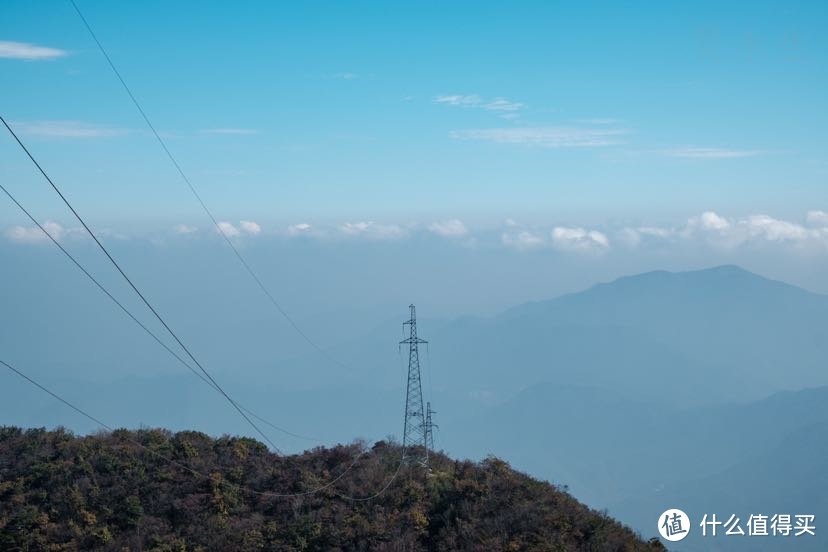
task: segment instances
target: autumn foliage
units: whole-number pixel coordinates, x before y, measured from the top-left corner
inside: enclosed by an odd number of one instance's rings
[[[557,550],[661,550],[659,543],[642,541],[633,532],[607,516],[589,509],[565,492],[512,470],[505,462],[492,458],[479,463],[452,460],[442,454],[433,455],[431,474],[416,466],[404,466],[383,494],[373,500],[353,501],[380,491],[397,470],[402,452],[397,444],[382,442],[363,452],[363,444],[314,449],[299,455],[281,456],[270,453],[264,445],[252,439],[225,436],[217,439],[198,432],[173,433],[162,430],[118,431],[78,437],[67,431],[0,427],[0,551],[71,550],[142,550],[165,551],[227,550]],[[289,499],[265,493],[303,493],[323,486],[354,464],[339,481],[317,493]]]

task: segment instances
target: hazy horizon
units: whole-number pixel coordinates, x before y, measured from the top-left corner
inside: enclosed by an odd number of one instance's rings
[[[0,358],[114,425],[163,427],[264,437],[249,419],[193,375],[113,304],[42,232],[39,224],[164,343],[183,353],[104,256],[40,171],[44,171],[181,341],[231,395],[286,430],[320,438],[312,442],[275,429],[272,447],[295,453],[318,444],[401,435],[407,370],[398,346],[410,303],[416,304],[425,340],[423,392],[436,410],[440,448],[463,458],[497,454],[533,476],[570,486],[575,496],[650,535],[658,512],[685,499],[693,517],[715,496],[723,508],[782,508],[828,515],[821,444],[828,441],[828,332],[828,109],[828,11],[824,2],[682,3],[546,2],[394,5],[379,2],[310,4],[75,0],[48,4],[7,0],[0,9],[0,186]],[[1,424],[94,429],[81,417],[11,373],[0,373]],[[784,491],[761,482],[783,471],[792,477]]]

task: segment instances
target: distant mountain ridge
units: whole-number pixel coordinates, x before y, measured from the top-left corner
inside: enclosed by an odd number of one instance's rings
[[[674,497],[688,496],[689,508],[699,507],[698,495],[761,497],[766,479],[785,469],[785,450],[802,457],[789,487],[766,493],[770,500],[814,508],[828,517],[828,508],[810,498],[815,490],[828,496],[828,485],[815,467],[828,466],[819,446],[808,456],[810,437],[828,440],[828,297],[762,277],[732,265],[687,272],[658,271],[625,277],[545,301],[523,304],[489,317],[464,317],[439,322],[421,319],[420,334],[431,343],[421,356],[425,390],[437,413],[437,446],[461,457],[482,458],[491,453],[508,458],[516,468],[568,487],[575,496],[596,508],[605,508],[646,535],[652,532],[653,509],[672,507]],[[348,370],[335,369],[314,354],[227,381],[234,396],[302,434],[322,436],[329,443],[361,435],[375,438],[401,431],[395,414],[404,396],[405,358],[397,355],[400,327],[389,323],[330,352],[347,364]],[[245,431],[220,408],[204,408],[218,399],[186,373],[177,378],[146,379],[126,385],[81,381],[59,387],[90,403],[93,411],[118,415],[115,424],[190,427],[216,434]],[[71,419],[60,407],[12,386],[0,388],[0,397],[14,414],[25,411],[25,425],[44,425],[39,420]],[[157,396],[162,407],[148,414],[142,407],[142,396]],[[33,415],[32,405],[43,401],[48,409],[40,419]],[[720,505],[744,508],[753,498]],[[306,442],[277,437],[293,446],[306,446]]]
[[[579,298],[589,295],[611,300],[618,298],[618,293],[622,292],[639,299],[673,290],[681,290],[689,294],[697,295],[729,293],[743,295],[750,293],[777,293],[787,301],[798,297],[811,299],[820,298],[828,302],[828,296],[808,291],[790,284],[758,275],[736,265],[720,265],[709,268],[676,272],[658,270],[620,277],[610,282],[596,284],[582,291],[570,293],[548,300],[530,302],[505,310],[502,315],[516,314],[525,315],[535,308],[542,308],[554,306],[559,308],[569,302],[577,303]]]
[[[507,451],[517,467],[570,486],[573,493],[596,507],[604,507],[641,531],[653,526],[654,515],[670,507],[684,507],[692,516],[715,510],[744,514],[798,509],[828,520],[828,480],[824,475],[828,462],[823,443],[828,440],[828,298],[730,266],[683,273],[655,272],[623,278],[550,300],[521,305],[492,318],[464,324],[464,339],[486,344],[486,354],[480,354],[474,371],[461,374],[478,384],[475,373],[491,377],[490,389],[509,395],[483,413],[463,422],[464,432],[452,435],[452,443],[473,456]],[[680,548],[700,551],[722,546],[756,549],[757,543],[712,543],[690,538]],[[825,535],[800,543],[772,542],[773,549],[826,549]],[[504,377],[494,372],[499,363]]]
[[[828,372],[822,368],[828,352],[828,297],[759,276],[732,265],[676,274],[660,271],[622,278],[550,300],[517,306],[489,319],[465,320],[446,325],[438,339],[451,345],[451,367],[474,366],[474,379],[490,378],[496,390],[519,391],[513,382],[552,381],[576,384],[602,384],[645,397],[662,396],[686,405],[756,399],[781,390],[828,384]],[[504,366],[517,366],[523,377],[517,378],[510,368],[508,378],[498,377]],[[468,370],[459,377],[473,377]]]

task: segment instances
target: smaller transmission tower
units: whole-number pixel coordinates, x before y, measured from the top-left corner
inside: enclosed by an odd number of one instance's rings
[[[427,402],[426,411],[426,417],[425,421],[426,429],[426,445],[427,451],[434,451],[433,432],[433,428],[438,426],[432,422],[432,414],[437,413],[431,409],[430,402]]]
[[[417,334],[416,315],[415,307],[412,303],[409,307],[410,311],[410,319],[403,323],[403,327],[409,325],[409,337],[401,341],[400,345],[409,344],[409,358],[403,440],[405,460],[428,467],[428,451],[426,414],[423,403],[418,345],[427,343],[427,341],[420,339]]]

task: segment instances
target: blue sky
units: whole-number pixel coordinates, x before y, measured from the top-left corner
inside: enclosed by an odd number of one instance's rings
[[[76,0],[165,141],[237,247],[290,315],[324,348],[400,323],[413,301],[424,320],[495,313],[526,301],[546,299],[628,274],[661,269],[680,271],[729,264],[828,294],[828,37],[828,6],[823,2],[643,2],[634,4],[583,2],[351,3],[112,2]],[[249,280],[155,141],[68,2],[5,0],[0,7],[0,113],[11,124],[139,286],[224,382],[254,367],[313,353]],[[0,199],[0,353],[53,384],[84,366],[113,378],[177,370],[4,197]],[[0,179],[69,250],[145,321],[158,330],[10,137],[0,131]],[[394,339],[389,342],[390,364],[396,363]]]
[[[144,106],[206,198],[229,218],[254,217],[290,222],[311,219],[383,219],[396,223],[437,216],[499,222],[506,217],[585,224],[623,217],[651,223],[713,209],[737,216],[761,211],[782,218],[804,217],[807,210],[825,208],[826,86],[825,3],[752,3],[749,9],[712,3],[638,5],[530,2],[507,6],[496,3],[386,7],[383,3],[250,4],[241,7],[205,1],[198,8],[155,1],[131,5],[86,1],[79,4]],[[67,185],[89,213],[115,222],[160,217],[199,220],[198,212],[68,3],[5,2],[0,39],[54,48],[66,55],[35,61],[3,56],[0,67],[8,83],[1,93],[4,117],[15,122],[57,179]],[[6,139],[0,149],[5,176],[25,186],[33,172]],[[48,136],[86,132],[97,137]],[[60,212],[43,204],[46,214]]]
[[[639,4],[550,2],[389,5],[380,2],[291,4],[202,2],[197,6],[154,1],[130,4],[78,0],[82,10],[174,154],[233,239],[241,243],[264,238],[406,242],[412,238],[438,237],[457,247],[556,255],[581,255],[608,264],[608,276],[629,269],[704,264],[704,259],[800,267],[779,275],[817,288],[828,244],[827,79],[827,9],[823,2],[763,2],[726,6],[712,2]],[[194,238],[218,242],[216,233],[140,118],[68,2],[7,2],[0,20],[0,70],[7,85],[0,89],[2,113],[105,239],[140,239],[155,245]],[[0,139],[0,178],[65,241],[82,234],[10,137]],[[7,201],[0,202],[0,239],[9,247],[43,243],[42,237]],[[632,256],[639,265],[617,261]]]

